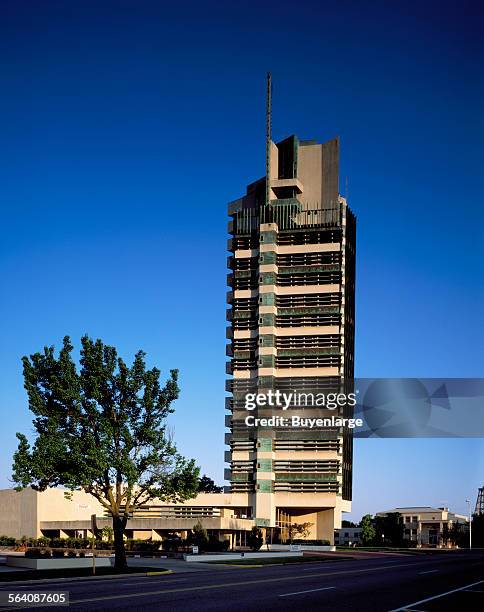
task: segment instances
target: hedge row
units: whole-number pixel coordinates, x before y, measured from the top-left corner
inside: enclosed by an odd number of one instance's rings
[[[322,540],[324,539],[318,540],[317,540],[295,539],[293,539],[291,544],[312,545],[325,546],[330,545],[330,544],[329,540]]]
[[[31,548],[37,548],[41,549],[52,548],[79,549],[88,549],[92,547],[92,539],[84,538],[74,538],[70,537],[64,538],[50,538],[43,536],[39,538],[26,538],[16,539],[12,537],[4,536],[0,536],[0,546],[26,546],[28,551]],[[161,542],[131,539],[125,541],[125,546],[128,551],[135,550],[146,551],[159,550]],[[95,547],[98,550],[109,550],[113,549],[114,543],[104,540],[96,540]]]
[[[25,553],[26,558],[40,559],[49,558],[62,558],[66,557],[70,558],[74,558],[78,556],[82,558],[85,557],[85,553],[81,551],[79,552],[72,550],[62,551],[64,550],[51,550],[48,548],[39,548],[33,547],[27,549]]]

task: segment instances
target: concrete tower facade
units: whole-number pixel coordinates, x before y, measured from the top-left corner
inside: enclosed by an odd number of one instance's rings
[[[337,138],[321,144],[292,136],[276,144],[268,141],[268,175],[249,185],[244,196],[229,204],[229,274],[227,348],[228,393],[226,425],[231,429],[225,440],[230,447],[225,460],[231,463],[225,477],[230,481],[233,501],[240,505],[244,499],[256,525],[273,528],[271,533],[284,540],[292,523],[311,522],[311,538],[333,540],[334,528],[340,527],[342,511],[351,511],[352,437],[340,429],[249,428],[243,423],[247,412],[242,399],[248,391],[271,389],[311,391],[338,388],[354,376],[354,322],[356,221],[344,198],[339,195],[339,142]]]

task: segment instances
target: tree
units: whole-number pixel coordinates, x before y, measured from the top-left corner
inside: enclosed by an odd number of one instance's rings
[[[291,541],[297,536],[301,536],[302,539],[305,539],[309,537],[311,527],[315,524],[308,522],[304,523],[299,523],[301,524],[296,523],[289,525],[289,537]]]
[[[258,551],[261,547],[263,543],[263,537],[261,529],[256,526],[254,526],[249,534],[247,541],[249,545],[253,551]]]
[[[357,526],[354,522],[347,520],[342,520],[342,528],[356,528]]]
[[[446,547],[450,539],[450,533],[449,526],[448,522],[444,522],[446,523],[443,523],[443,527],[441,537],[442,542]]]
[[[359,525],[362,530],[360,538],[362,545],[369,545],[373,543],[375,539],[376,532],[373,526],[373,520],[371,514],[363,515]]]
[[[404,527],[401,513],[395,512],[393,513],[389,513],[383,516],[376,516],[375,522],[376,538],[377,543],[380,544],[398,547],[403,546]]]
[[[469,546],[469,535],[468,530],[464,524],[463,524],[456,521],[452,523],[449,532],[448,537],[452,545],[460,547],[464,547]]]
[[[202,524],[200,520],[192,527],[192,533],[189,538],[190,543],[199,547],[200,551],[204,550],[207,546],[209,538],[206,530]]]
[[[102,538],[104,539],[104,538],[110,543],[112,542],[114,533],[113,528],[109,526],[106,526],[102,528],[101,533]]]
[[[178,453],[166,426],[166,417],[173,412],[172,404],[179,394],[177,370],[173,370],[164,386],[160,385],[158,368],[146,369],[144,351],[137,352],[130,367],[118,356],[115,348],[83,336],[79,371],[71,356],[73,348],[69,337],[65,337],[57,359],[53,347],[45,347],[43,352],[23,358],[24,386],[28,395],[29,407],[36,417],[33,422],[37,436],[32,447],[24,434],[17,433],[19,444],[14,456],[13,479],[19,489],[29,486],[40,492],[51,486],[65,486],[67,497],[73,490],[82,490],[96,498],[112,519],[115,551],[115,568],[120,571],[127,566],[124,544],[124,533],[128,519],[137,508],[155,498],[172,503],[183,501],[197,493],[199,472],[193,460],[187,460]]]
[[[204,475],[199,479],[198,488],[198,492],[209,493],[223,493],[223,487],[215,484],[214,480],[207,476],[208,475]]]

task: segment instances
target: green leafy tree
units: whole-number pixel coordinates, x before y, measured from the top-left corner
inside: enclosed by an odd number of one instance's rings
[[[441,537],[442,542],[446,547],[450,539],[450,534],[449,525],[446,521],[443,525],[443,527]]]
[[[215,484],[214,480],[207,476],[208,475],[204,475],[199,479],[198,490],[199,492],[208,493],[223,493],[223,487]]]
[[[24,385],[28,395],[29,407],[35,416],[33,422],[37,436],[31,447],[24,434],[17,433],[19,444],[14,456],[13,479],[19,489],[29,486],[41,492],[50,486],[67,488],[66,495],[75,490],[82,490],[96,498],[112,519],[116,569],[121,570],[127,566],[124,544],[124,533],[128,519],[137,508],[155,498],[172,503],[181,502],[197,493],[199,472],[193,460],[187,460],[178,453],[166,426],[166,417],[173,411],[172,404],[179,394],[177,370],[173,370],[164,386],[160,385],[160,372],[157,368],[147,369],[143,351],[137,353],[130,367],[118,356],[115,348],[83,336],[79,371],[71,356],[73,348],[69,337],[65,337],[57,359],[53,347],[45,347],[44,351],[23,358]]]
[[[375,529],[373,525],[372,515],[368,514],[363,516],[361,520],[359,525],[362,530],[360,538],[362,545],[368,546],[374,542],[376,534]]]
[[[256,526],[254,526],[249,534],[247,541],[249,545],[253,551],[258,551],[261,547],[263,543],[263,537],[261,529]]]
[[[102,538],[104,538],[110,543],[112,542],[114,533],[113,528],[109,526],[106,526],[102,528],[101,532]]]
[[[192,527],[192,532],[189,536],[189,543],[193,545],[198,546],[200,551],[205,550],[207,546],[209,539],[207,532],[202,523],[199,521]]]
[[[403,545],[404,535],[404,529],[403,520],[401,514],[396,512],[381,516],[376,516],[375,520],[376,540],[379,546],[380,545],[399,547]]]
[[[452,523],[451,527],[449,529],[449,539],[452,545],[460,547],[464,547],[469,546],[469,532],[467,527],[463,524],[456,521]]]

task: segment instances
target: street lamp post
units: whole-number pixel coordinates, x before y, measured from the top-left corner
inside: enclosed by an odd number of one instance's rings
[[[466,499],[469,509],[468,513],[469,515],[469,549],[472,549],[472,524],[471,505],[471,501],[468,499]]]

